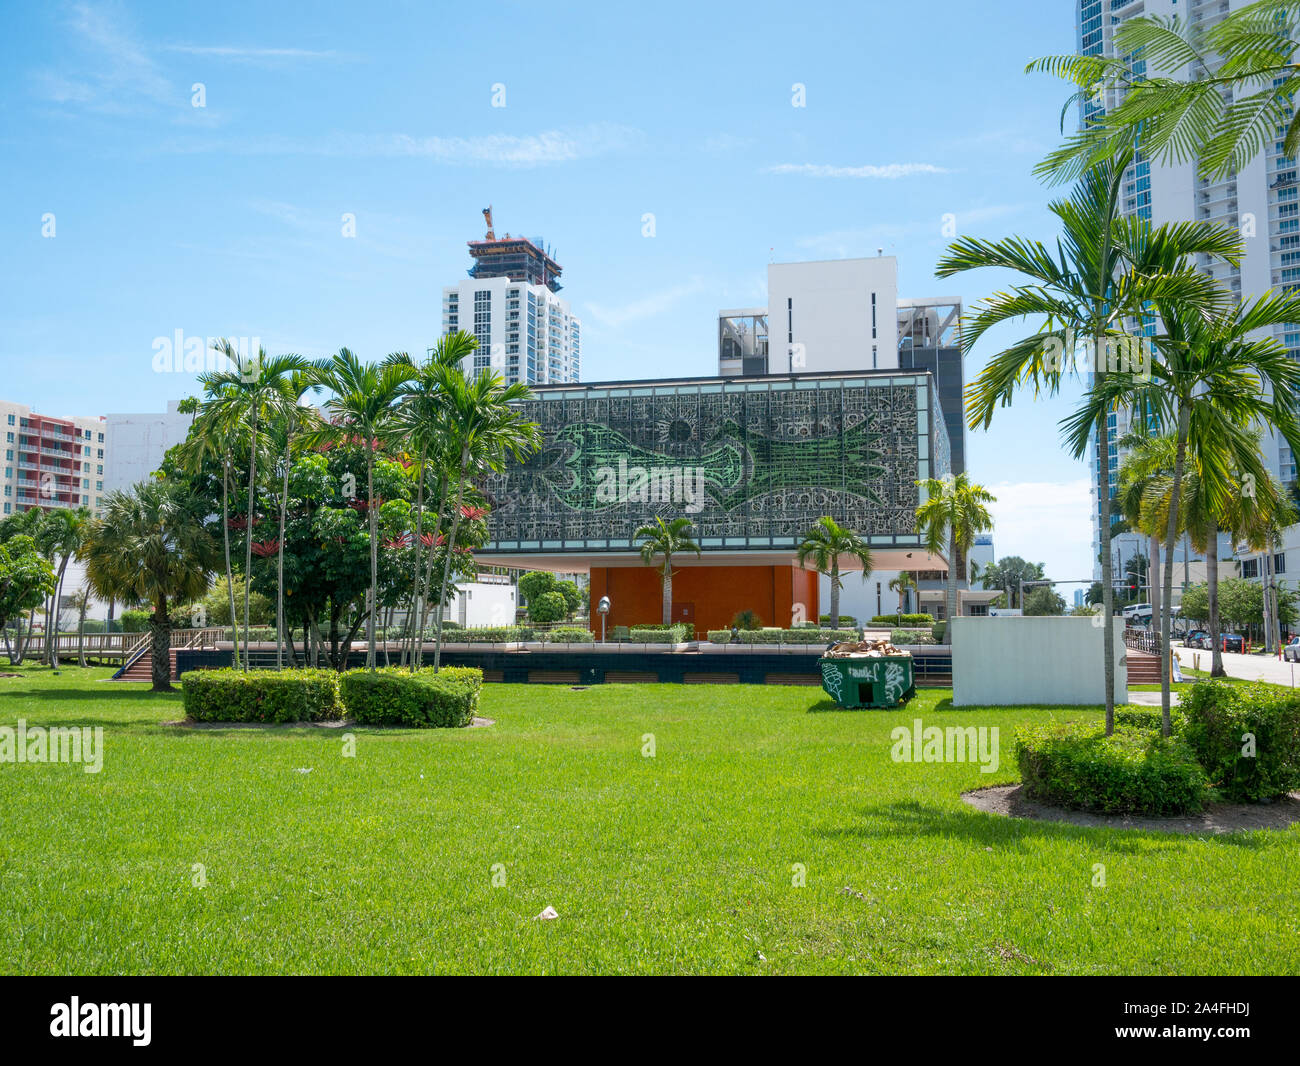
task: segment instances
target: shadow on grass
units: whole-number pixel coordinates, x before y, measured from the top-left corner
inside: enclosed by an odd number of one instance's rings
[[[1274,846],[1284,839],[1279,833],[1274,840],[1264,833],[1238,833],[1187,835],[1138,828],[1077,826],[1066,823],[1001,816],[970,808],[954,810],[908,800],[863,808],[861,824],[823,829],[821,835],[832,838],[893,838],[938,837],[964,839],[974,844],[995,849],[1011,845],[1022,851],[1042,843],[1058,841],[1097,843],[1099,833],[1109,836],[1104,845],[1108,850],[1132,854],[1144,854],[1156,851],[1178,851],[1201,841],[1256,850]]]

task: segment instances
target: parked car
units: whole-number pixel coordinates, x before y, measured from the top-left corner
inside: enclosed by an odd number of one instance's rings
[[[1223,651],[1230,652],[1244,653],[1245,649],[1245,639],[1243,635],[1239,634],[1223,634],[1221,638],[1222,642],[1221,646]]]
[[[1208,648],[1208,632],[1201,630],[1192,630],[1186,636],[1183,642],[1184,646],[1190,648]]]
[[[1122,615],[1126,621],[1132,621],[1136,615],[1144,615],[1149,619],[1152,613],[1152,606],[1149,602],[1148,603],[1134,604],[1124,607],[1122,611]]]
[[[1283,655],[1285,661],[1296,662],[1300,662],[1300,636],[1295,636],[1284,646]]]

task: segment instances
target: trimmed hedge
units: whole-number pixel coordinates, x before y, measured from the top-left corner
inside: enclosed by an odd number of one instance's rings
[[[892,629],[890,636],[890,642],[896,645],[933,645],[938,643],[931,630],[921,629]]]
[[[630,628],[629,638],[632,642],[672,644],[680,643],[686,640],[686,625],[677,624],[667,628],[646,626],[634,626]]]
[[[1199,811],[1207,800],[1208,784],[1206,775],[1188,744],[1180,737],[1163,738],[1143,730],[1121,729],[1108,738],[1097,726],[1057,725],[1018,728],[1014,736],[1014,747],[1025,793],[1031,799],[1060,806],[1103,813],[1138,813],[1168,815]]]
[[[840,615],[838,621],[838,628],[855,628],[857,624],[855,617],[851,616]],[[829,628],[831,624],[831,620],[829,614],[823,614],[819,616],[818,622],[820,626]]]
[[[638,630],[657,630],[661,631],[670,630],[677,628],[681,628],[685,630],[686,635],[685,639],[689,641],[695,640],[695,627],[693,622],[683,622],[666,626],[662,624],[638,624],[632,628]]]
[[[386,668],[374,671],[360,669],[347,671],[340,677],[340,691],[348,713],[360,725],[395,725],[419,728],[468,726],[472,723],[482,682],[482,673],[478,669],[445,667],[436,674],[426,667],[413,673],[397,668]]]
[[[1268,801],[1300,788],[1300,695],[1271,685],[1232,685],[1217,681],[1202,681],[1183,691],[1180,708],[1187,721],[1181,732],[1207,772],[1211,783],[1228,799],[1241,802]]]
[[[267,722],[313,721],[340,718],[344,710],[340,701],[339,676],[335,671],[320,669],[256,670],[246,671],[228,669],[188,671],[181,678],[184,708],[188,718],[194,721]]]
[[[836,641],[857,639],[857,631],[848,629],[800,628],[792,629],[778,629],[774,628],[739,632],[740,643],[747,644],[776,645],[787,644],[808,645],[827,644]],[[719,642],[725,643],[730,641],[730,631],[726,631],[725,639]]]
[[[456,631],[453,642],[482,643],[509,643],[530,641],[537,638],[533,628],[526,626],[498,626],[496,627],[487,627],[460,629]],[[448,640],[444,627],[444,640]]]
[[[710,630],[706,631],[706,638],[708,642],[719,644],[731,643],[731,633],[730,629],[723,629],[721,630]]]
[[[541,635],[547,643],[591,643],[595,640],[593,634],[587,629],[576,626],[555,627]]]
[[[929,613],[905,613],[901,615],[897,613],[874,616],[871,620],[871,625],[878,627],[921,627],[932,628],[936,621]]]
[[[1116,708],[1114,715],[1116,726],[1125,726],[1158,733],[1162,732],[1162,713],[1159,709],[1131,708]],[[1187,720],[1179,707],[1171,707],[1171,727],[1174,734],[1181,733]]]

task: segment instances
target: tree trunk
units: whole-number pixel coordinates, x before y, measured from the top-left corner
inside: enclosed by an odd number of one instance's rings
[[[952,623],[957,614],[957,583],[956,579],[957,565],[957,546],[955,530],[951,530],[949,541],[949,560],[946,605],[947,618],[944,628],[944,638],[943,642],[946,646],[951,644]]]
[[[833,629],[838,628],[839,620],[839,576],[838,555],[832,560],[830,576],[830,584],[829,627]]]
[[[422,663],[424,634],[427,623],[430,595],[432,590],[433,572],[437,547],[437,538],[440,534],[441,526],[441,515],[445,511],[450,488],[448,478],[440,478],[439,501],[434,524],[432,538],[426,561],[422,595],[420,601],[419,626],[417,636],[417,651],[413,668],[418,668]]]
[[[1162,735],[1171,736],[1170,692],[1172,663],[1171,628],[1171,604],[1174,559],[1173,552],[1177,537],[1182,479],[1190,421],[1190,405],[1182,403],[1179,410],[1175,462],[1165,541],[1165,552],[1162,588],[1164,609],[1160,614]]]
[[[1149,595],[1152,608],[1152,629],[1158,631],[1161,614],[1162,594],[1161,588],[1156,582],[1156,575],[1160,573],[1161,546],[1158,534],[1151,534],[1149,538]]]
[[[434,673],[439,670],[442,641],[444,608],[450,575],[451,562],[455,547],[456,539],[463,500],[463,490],[468,460],[468,446],[464,445],[462,449],[460,460],[456,501],[453,512],[452,523],[447,543],[443,577],[439,591],[439,609],[435,639]]]
[[[150,621],[152,690],[159,692],[172,691],[170,680],[170,621],[168,616],[166,598],[160,598],[155,607],[155,611]]]
[[[671,555],[666,554],[662,572],[662,624],[666,626],[671,625],[672,585]]]
[[[248,670],[247,649],[249,641],[249,632],[252,548],[254,529],[254,515],[257,438],[257,413],[255,409],[251,422],[250,463],[246,535],[246,554],[244,578],[245,585],[244,594],[243,643],[245,650],[244,670]]]
[[[376,653],[375,624],[378,611],[377,591],[377,510],[374,505],[373,490],[373,470],[374,454],[371,440],[367,442],[367,508],[369,519],[370,551],[370,598],[367,622],[367,651],[366,668],[372,671],[376,668]]]
[[[78,665],[82,668],[86,667],[84,636],[84,628],[88,606],[88,594],[83,590],[79,606],[78,635]]]
[[[58,638],[60,626],[60,607],[66,570],[71,554],[65,554],[59,568],[58,577],[53,602],[53,617],[52,624],[47,631],[46,640],[47,658],[52,669],[58,670]]]
[[[1103,631],[1105,703],[1105,730],[1107,737],[1114,733],[1114,692],[1115,678],[1113,609],[1114,605],[1113,568],[1110,553],[1111,532],[1110,528],[1111,502],[1109,484],[1109,464],[1107,423],[1104,409],[1098,418],[1099,488],[1099,541],[1102,553],[1103,614],[1104,620]],[[1102,344],[1102,337],[1098,335],[1097,344]]]
[[[1222,659],[1220,636],[1220,623],[1218,589],[1219,583],[1218,528],[1217,523],[1212,517],[1209,523],[1206,559],[1207,573],[1208,623],[1212,649],[1211,669],[1210,673],[1212,677],[1225,677],[1226,673]]]
[[[413,631],[418,618],[418,608],[420,593],[420,584],[421,540],[423,532],[423,508],[427,455],[427,446],[422,445],[417,468],[417,498],[416,502],[417,520],[412,543],[413,562],[411,606],[408,621]],[[418,633],[413,632],[409,639],[412,673],[416,667]]]
[[[289,476],[291,435],[286,428],[285,463],[283,477],[279,519],[279,540],[277,566],[277,669],[283,669],[282,644],[285,640],[284,609],[284,558],[287,499]]]

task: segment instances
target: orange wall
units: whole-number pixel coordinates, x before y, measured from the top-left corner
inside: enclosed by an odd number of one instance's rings
[[[684,566],[676,569],[673,578],[673,622],[680,621],[683,605],[693,604],[696,633],[702,636],[706,630],[728,628],[737,612],[747,609],[757,612],[763,624],[788,627],[794,618],[794,603],[804,604],[804,618],[815,621],[819,615],[817,573],[788,565],[757,565],[753,566]],[[611,598],[611,610],[606,623],[609,635],[616,626],[662,622],[662,582],[657,568],[647,567],[590,567],[591,617],[595,634],[600,635],[600,619],[596,609],[602,595]]]

